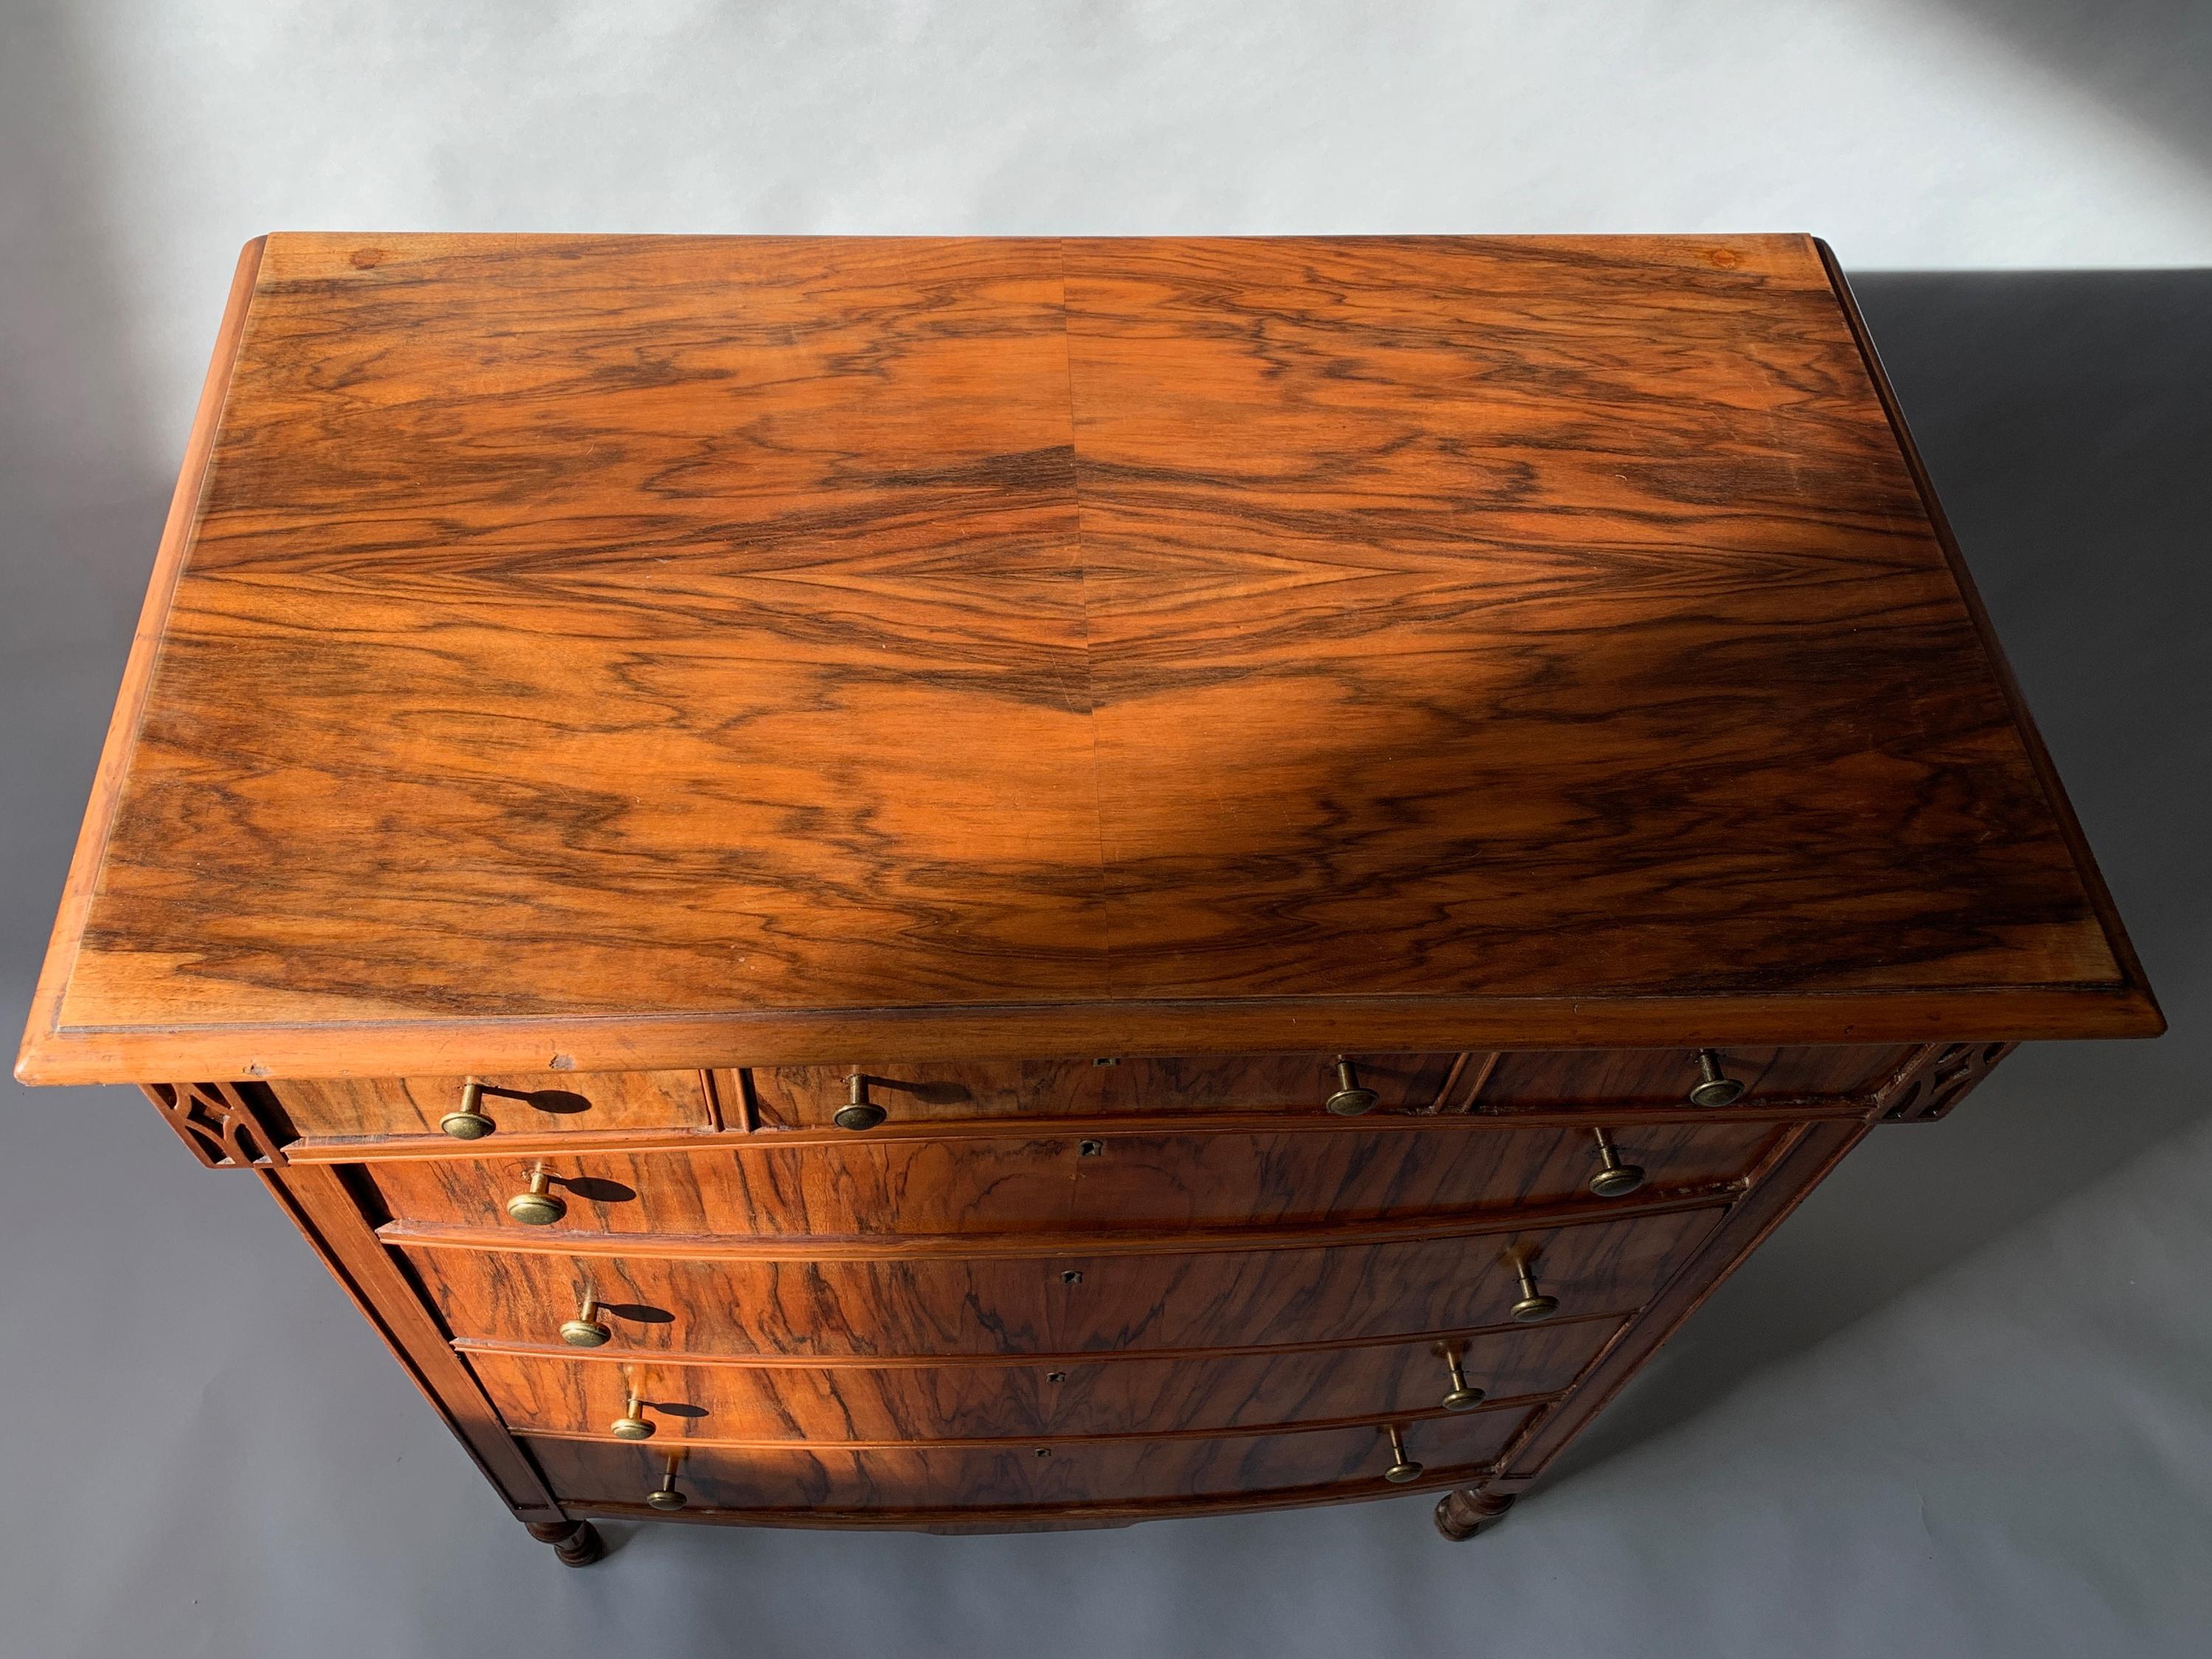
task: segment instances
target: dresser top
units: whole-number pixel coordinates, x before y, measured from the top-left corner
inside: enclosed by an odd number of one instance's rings
[[[1820,244],[1806,237],[1152,240],[797,239],[273,235],[246,250],[25,1046],[21,1074],[42,1081],[1043,1054],[2147,1034],[2160,1021]]]

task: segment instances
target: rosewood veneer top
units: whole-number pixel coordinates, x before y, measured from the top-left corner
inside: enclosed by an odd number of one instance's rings
[[[2161,1021],[1959,563],[1826,250],[1811,239],[825,240],[273,235],[246,249],[19,1067],[33,1081],[1001,1054],[2144,1034]]]

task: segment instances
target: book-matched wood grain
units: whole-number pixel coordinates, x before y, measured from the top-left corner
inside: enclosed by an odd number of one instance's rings
[[[724,1238],[905,1239],[994,1234],[1243,1230],[1584,1204],[1595,1212],[1620,1201],[1593,1197],[1589,1184],[1603,1165],[1590,1131],[1533,1127],[1508,1132],[1468,1129],[1450,1137],[1168,1133],[1018,1137],[948,1143],[848,1138],[842,1145],[783,1146],[752,1139],[709,1151],[416,1160],[378,1165],[370,1174],[388,1214],[404,1222],[476,1228],[510,1227],[542,1247],[568,1235],[668,1235]],[[1783,1130],[1771,1124],[1650,1125],[1632,1122],[1609,1132],[1620,1158],[1646,1173],[1635,1200],[1721,1189],[1747,1179]],[[502,1208],[542,1162],[568,1212],[551,1226],[524,1230]]]
[[[1806,238],[880,240],[272,236],[250,273],[218,421],[163,562],[127,700],[21,1064],[33,1080],[362,1075],[1224,1051],[1664,1042],[1961,1039],[2149,1032],[2160,1022],[2067,836],[1818,249]]]
[[[532,1344],[551,1342],[587,1293],[605,1305],[613,1333],[610,1352],[856,1357],[1164,1351],[1404,1337],[1438,1330],[1506,1325],[1519,1291],[1503,1254],[1516,1243],[1539,1250],[1539,1283],[1568,1316],[1624,1313],[1641,1305],[1722,1218],[1717,1207],[1553,1228],[1294,1248],[1111,1253],[1104,1243],[1085,1253],[823,1256],[741,1255],[734,1247],[684,1255],[562,1253],[554,1245],[513,1250],[385,1232],[413,1267],[454,1336]]]
[[[659,1442],[887,1443],[1198,1433],[1439,1415],[1449,1382],[1443,1347],[1458,1352],[1469,1382],[1506,1406],[1564,1390],[1617,1333],[1620,1320],[1563,1320],[1523,1329],[1421,1338],[1388,1345],[1164,1358],[1117,1355],[995,1363],[812,1365],[678,1363],[565,1351],[520,1352],[465,1344],[464,1357],[515,1431],[605,1437],[635,1389]]]

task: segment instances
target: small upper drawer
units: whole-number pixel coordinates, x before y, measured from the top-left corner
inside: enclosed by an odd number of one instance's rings
[[[760,1126],[769,1128],[828,1127],[848,1107],[863,1104],[874,1121],[938,1121],[1019,1115],[1056,1117],[1150,1114],[1422,1112],[1433,1109],[1458,1057],[1451,1054],[1333,1055],[1267,1054],[1180,1058],[1105,1057],[1073,1060],[884,1063],[756,1068],[727,1075],[732,1093],[749,1085]]]
[[[703,1129],[713,1126],[703,1074],[695,1070],[576,1074],[550,1084],[545,1073],[283,1081],[270,1085],[297,1134],[310,1140],[374,1140],[392,1137],[429,1137],[466,1139],[585,1130]],[[481,1122],[440,1126],[465,1112]],[[465,1088],[471,1080],[483,1086],[473,1102],[465,1097]]]
[[[1464,1070],[1470,1093],[1446,1103],[1446,1108],[1488,1112],[1532,1110],[1798,1106],[1863,1103],[1870,1106],[1875,1094],[1905,1067],[1917,1050],[1902,1046],[1808,1045],[1786,1048],[1540,1050],[1504,1052]]]

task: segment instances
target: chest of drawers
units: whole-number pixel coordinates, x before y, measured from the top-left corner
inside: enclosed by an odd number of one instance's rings
[[[1832,261],[1804,237],[1060,241],[288,235],[242,258],[17,1070],[27,1081],[137,1083],[202,1163],[264,1182],[520,1517],[575,1565],[598,1553],[590,1516],[963,1530],[1077,1526],[1430,1491],[1452,1537],[1492,1522],[1718,1283],[1865,1134],[1942,1116],[2020,1040],[2154,1035],[2160,1014],[2001,658]]]

